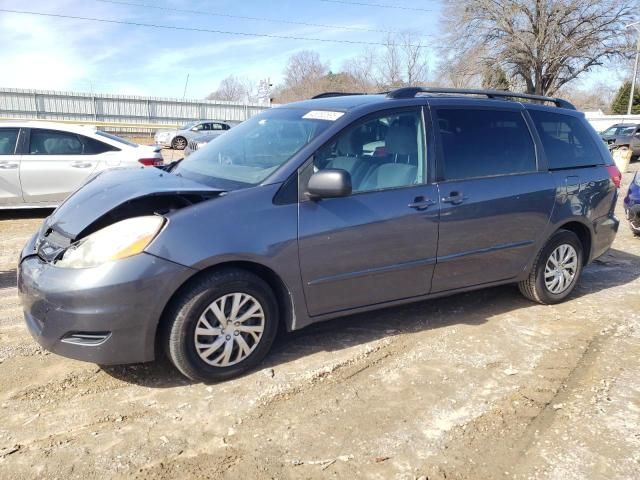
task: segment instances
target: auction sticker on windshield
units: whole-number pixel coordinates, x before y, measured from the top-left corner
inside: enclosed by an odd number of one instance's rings
[[[323,120],[334,121],[341,117],[345,112],[330,111],[318,110],[320,111],[314,110],[316,111],[310,111],[301,118],[308,119],[312,119]]]

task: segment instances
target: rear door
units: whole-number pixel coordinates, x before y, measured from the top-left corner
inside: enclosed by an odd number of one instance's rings
[[[424,126],[420,107],[406,110],[379,112],[355,123],[319,150],[301,173],[300,191],[304,191],[309,177],[316,171],[323,169],[343,169],[350,173],[354,192],[346,197],[315,200],[302,199],[299,205],[299,249],[300,265],[308,311],[311,316],[427,294],[429,290],[436,255],[438,228],[438,187],[426,183]]]
[[[22,203],[22,195],[19,177],[20,153],[18,150],[18,141],[20,132],[20,128],[6,127],[0,128],[0,207],[5,206],[10,206]]]
[[[84,183],[98,165],[100,161],[100,155],[106,147],[101,147],[102,143],[78,134],[57,130],[32,128],[30,132],[28,145],[20,166],[20,178],[24,201],[28,203],[58,203]]]
[[[437,264],[434,272],[432,293],[510,279],[520,274],[537,249],[536,244],[549,220],[554,203],[555,185],[552,177],[543,166],[538,166],[535,145],[528,123],[519,104],[513,107],[493,108],[479,108],[443,106],[433,109],[439,137],[438,172],[441,209]]]

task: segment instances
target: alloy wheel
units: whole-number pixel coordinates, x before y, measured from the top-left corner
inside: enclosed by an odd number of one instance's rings
[[[227,367],[238,363],[246,359],[257,347],[263,335],[265,324],[265,316],[263,308],[259,301],[252,296],[245,293],[237,292],[221,296],[209,305],[200,316],[196,325],[194,336],[195,347],[200,358],[208,364],[217,367]]]
[[[569,244],[561,244],[553,250],[546,263],[545,268],[544,277],[545,285],[548,291],[554,294],[561,294],[570,287],[576,276],[578,268],[578,256],[574,247]]]

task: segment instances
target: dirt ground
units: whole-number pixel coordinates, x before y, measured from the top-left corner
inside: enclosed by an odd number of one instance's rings
[[[0,213],[0,479],[187,478],[295,479],[338,478],[399,479],[640,479],[640,238],[633,238],[624,219],[611,252],[585,269],[579,286],[569,301],[558,306],[541,306],[526,301],[513,286],[500,287],[327,322],[279,339],[262,369],[235,380],[213,385],[190,384],[165,362],[108,369],[59,357],[39,349],[24,327],[15,287],[16,258],[23,244],[48,211]],[[626,173],[624,192],[632,175]]]

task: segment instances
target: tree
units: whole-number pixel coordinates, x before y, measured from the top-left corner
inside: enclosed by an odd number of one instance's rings
[[[426,82],[428,70],[426,55],[426,46],[422,38],[416,32],[407,31],[399,33],[388,34],[381,54],[377,60],[377,77],[374,82],[382,89],[388,89],[412,85],[419,85]]]
[[[631,81],[626,81],[619,89],[614,98],[611,104],[611,112],[614,114],[627,114],[628,105],[631,89]],[[637,83],[634,94],[631,114],[640,114],[640,87]]]
[[[487,56],[482,61],[499,62],[506,70],[507,75],[524,84],[527,93],[553,95],[560,88],[594,67],[603,65],[628,53],[629,39],[625,33],[624,25],[631,22],[637,10],[637,0],[446,0],[447,4],[444,13],[448,33],[445,42],[458,54],[463,54],[473,49],[483,48]]]
[[[207,99],[211,99],[227,101],[248,101],[249,92],[247,86],[247,82],[242,82],[238,77],[231,75],[221,81],[216,91],[213,92],[206,97]]]
[[[321,61],[318,53],[311,50],[303,50],[292,55],[289,59],[285,68],[284,90],[292,99],[287,101],[309,98],[314,95],[322,92],[322,79],[328,72],[328,66]]]
[[[486,89],[509,90],[510,84],[505,72],[498,64],[487,64],[483,70],[482,79],[482,87]]]

